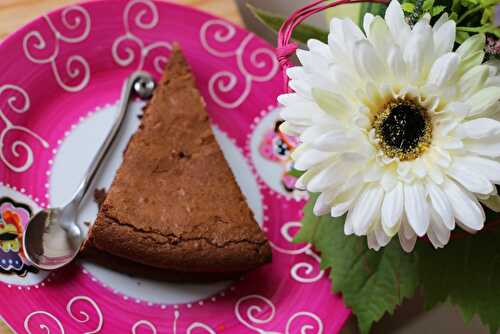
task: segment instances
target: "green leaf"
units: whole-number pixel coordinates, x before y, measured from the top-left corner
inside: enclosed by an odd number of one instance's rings
[[[292,39],[299,42],[306,43],[310,39],[317,39],[326,43],[328,39],[328,33],[320,29],[310,25],[303,23],[295,28],[292,35]],[[270,29],[277,33],[285,20],[285,18],[263,10],[257,8],[247,3],[248,8],[257,19]]]
[[[407,13],[412,13],[415,9],[415,5],[414,3],[406,2],[407,3],[403,3],[402,6],[403,11]]]
[[[496,27],[495,25],[491,23],[492,24],[486,24],[482,26],[478,27],[467,27],[459,26],[461,27],[456,27],[457,32],[462,32],[481,33],[485,34],[486,33],[492,34],[499,38],[500,38],[500,27]]]
[[[318,224],[322,220],[324,216],[320,217],[316,216],[313,212],[314,204],[319,194],[309,193],[309,200],[303,210],[304,215],[300,225],[302,225],[300,231],[296,234],[294,238],[294,242],[301,243],[310,243],[314,242],[314,238]]]
[[[500,267],[500,231],[491,229],[477,234],[463,237],[457,237],[442,249],[437,251],[428,244],[424,243],[417,245],[416,249],[419,260],[418,268],[427,308],[441,302],[448,301],[459,306],[467,322],[477,313],[482,322],[489,327],[491,333],[496,333],[500,326]]]
[[[462,31],[458,31],[456,34],[456,42],[460,44],[461,44],[470,37],[469,33],[467,32]]]
[[[408,298],[414,295],[418,282],[417,265],[415,255],[407,254],[402,251],[397,238],[384,248],[378,251],[368,250],[366,238],[344,235],[344,218],[333,218],[328,221],[321,220],[317,227],[314,245],[322,253],[322,268],[331,268],[330,275],[334,292],[342,293],[343,299],[347,306],[351,308],[358,319],[359,326],[362,333],[367,333],[374,322],[379,320],[386,312],[393,313],[397,305],[401,304],[404,298]]]
[[[321,254],[321,265],[323,269],[331,268],[330,275],[334,293],[342,293],[345,304],[352,309],[353,313],[357,316],[361,333],[367,333],[373,323],[381,318],[385,312],[393,313],[395,309],[404,299],[414,295],[418,282],[416,258],[413,254],[407,254],[402,251],[397,238],[378,252],[368,249],[366,237],[346,236],[344,232],[344,217],[332,218],[328,216],[316,217],[312,212],[317,195],[313,195],[304,209],[304,217],[302,223],[302,228],[294,240],[298,242],[310,242]]]
[[[303,175],[304,173],[304,171],[301,171],[293,168],[286,173],[290,176],[297,177],[297,178]]]
[[[424,12],[430,12],[432,8],[434,5],[434,0],[425,0],[423,4],[423,8],[422,6]]]
[[[440,14],[444,11],[446,7],[444,6],[434,6],[431,11],[431,15],[432,17],[436,16]]]

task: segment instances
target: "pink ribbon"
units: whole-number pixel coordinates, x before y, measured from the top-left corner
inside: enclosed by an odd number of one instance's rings
[[[287,69],[293,66],[289,59],[294,54],[298,47],[298,44],[290,42],[292,35],[294,29],[310,16],[322,11],[339,5],[359,3],[375,3],[388,4],[391,0],[339,0],[332,2],[329,0],[317,0],[299,9],[294,12],[285,20],[278,33],[278,39],[276,53],[279,62],[283,70],[284,78],[284,92],[292,92],[288,85],[289,79],[286,73]]]

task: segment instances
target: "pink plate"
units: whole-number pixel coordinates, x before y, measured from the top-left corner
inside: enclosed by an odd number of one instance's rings
[[[0,309],[0,314],[15,331],[33,333],[274,333],[337,333],[350,313],[338,296],[332,295],[329,281],[319,266],[319,258],[308,245],[296,245],[290,241],[297,230],[305,195],[293,190],[294,178],[287,174],[289,149],[296,143],[275,131],[278,116],[275,101],[282,85],[278,64],[269,45],[252,34],[223,20],[192,9],[172,4],[147,0],[95,1],[58,10],[27,25],[0,45],[0,160],[0,295],[4,296]],[[31,215],[42,207],[59,204],[69,197],[114,118],[122,81],[131,71],[141,68],[159,75],[175,41],[181,45],[195,73],[199,87],[205,99],[217,138],[261,226],[271,240],[274,258],[272,263],[233,282],[209,284],[175,284],[127,276],[82,260],[55,273],[38,272],[25,260],[20,242],[23,230]],[[140,102],[134,102],[120,141],[98,183],[103,186],[109,185],[127,139],[139,123],[134,114],[141,108]],[[96,215],[95,204],[88,200],[82,218],[91,219]]]

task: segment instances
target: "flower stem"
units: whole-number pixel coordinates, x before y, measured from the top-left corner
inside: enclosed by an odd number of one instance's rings
[[[486,6],[480,5],[467,11],[459,18],[456,22],[457,25],[461,23],[464,19],[473,14],[477,12],[486,8]]]
[[[456,27],[456,30],[459,31],[469,32],[478,33],[482,32],[483,27]]]

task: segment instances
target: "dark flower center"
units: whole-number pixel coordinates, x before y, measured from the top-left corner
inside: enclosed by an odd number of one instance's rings
[[[396,100],[389,103],[383,111],[374,118],[373,126],[376,131],[376,136],[379,141],[379,145],[387,156],[392,157],[397,157],[401,160],[411,160],[415,159],[423,153],[429,146],[432,135],[431,123],[425,109],[413,101],[409,100]]]

